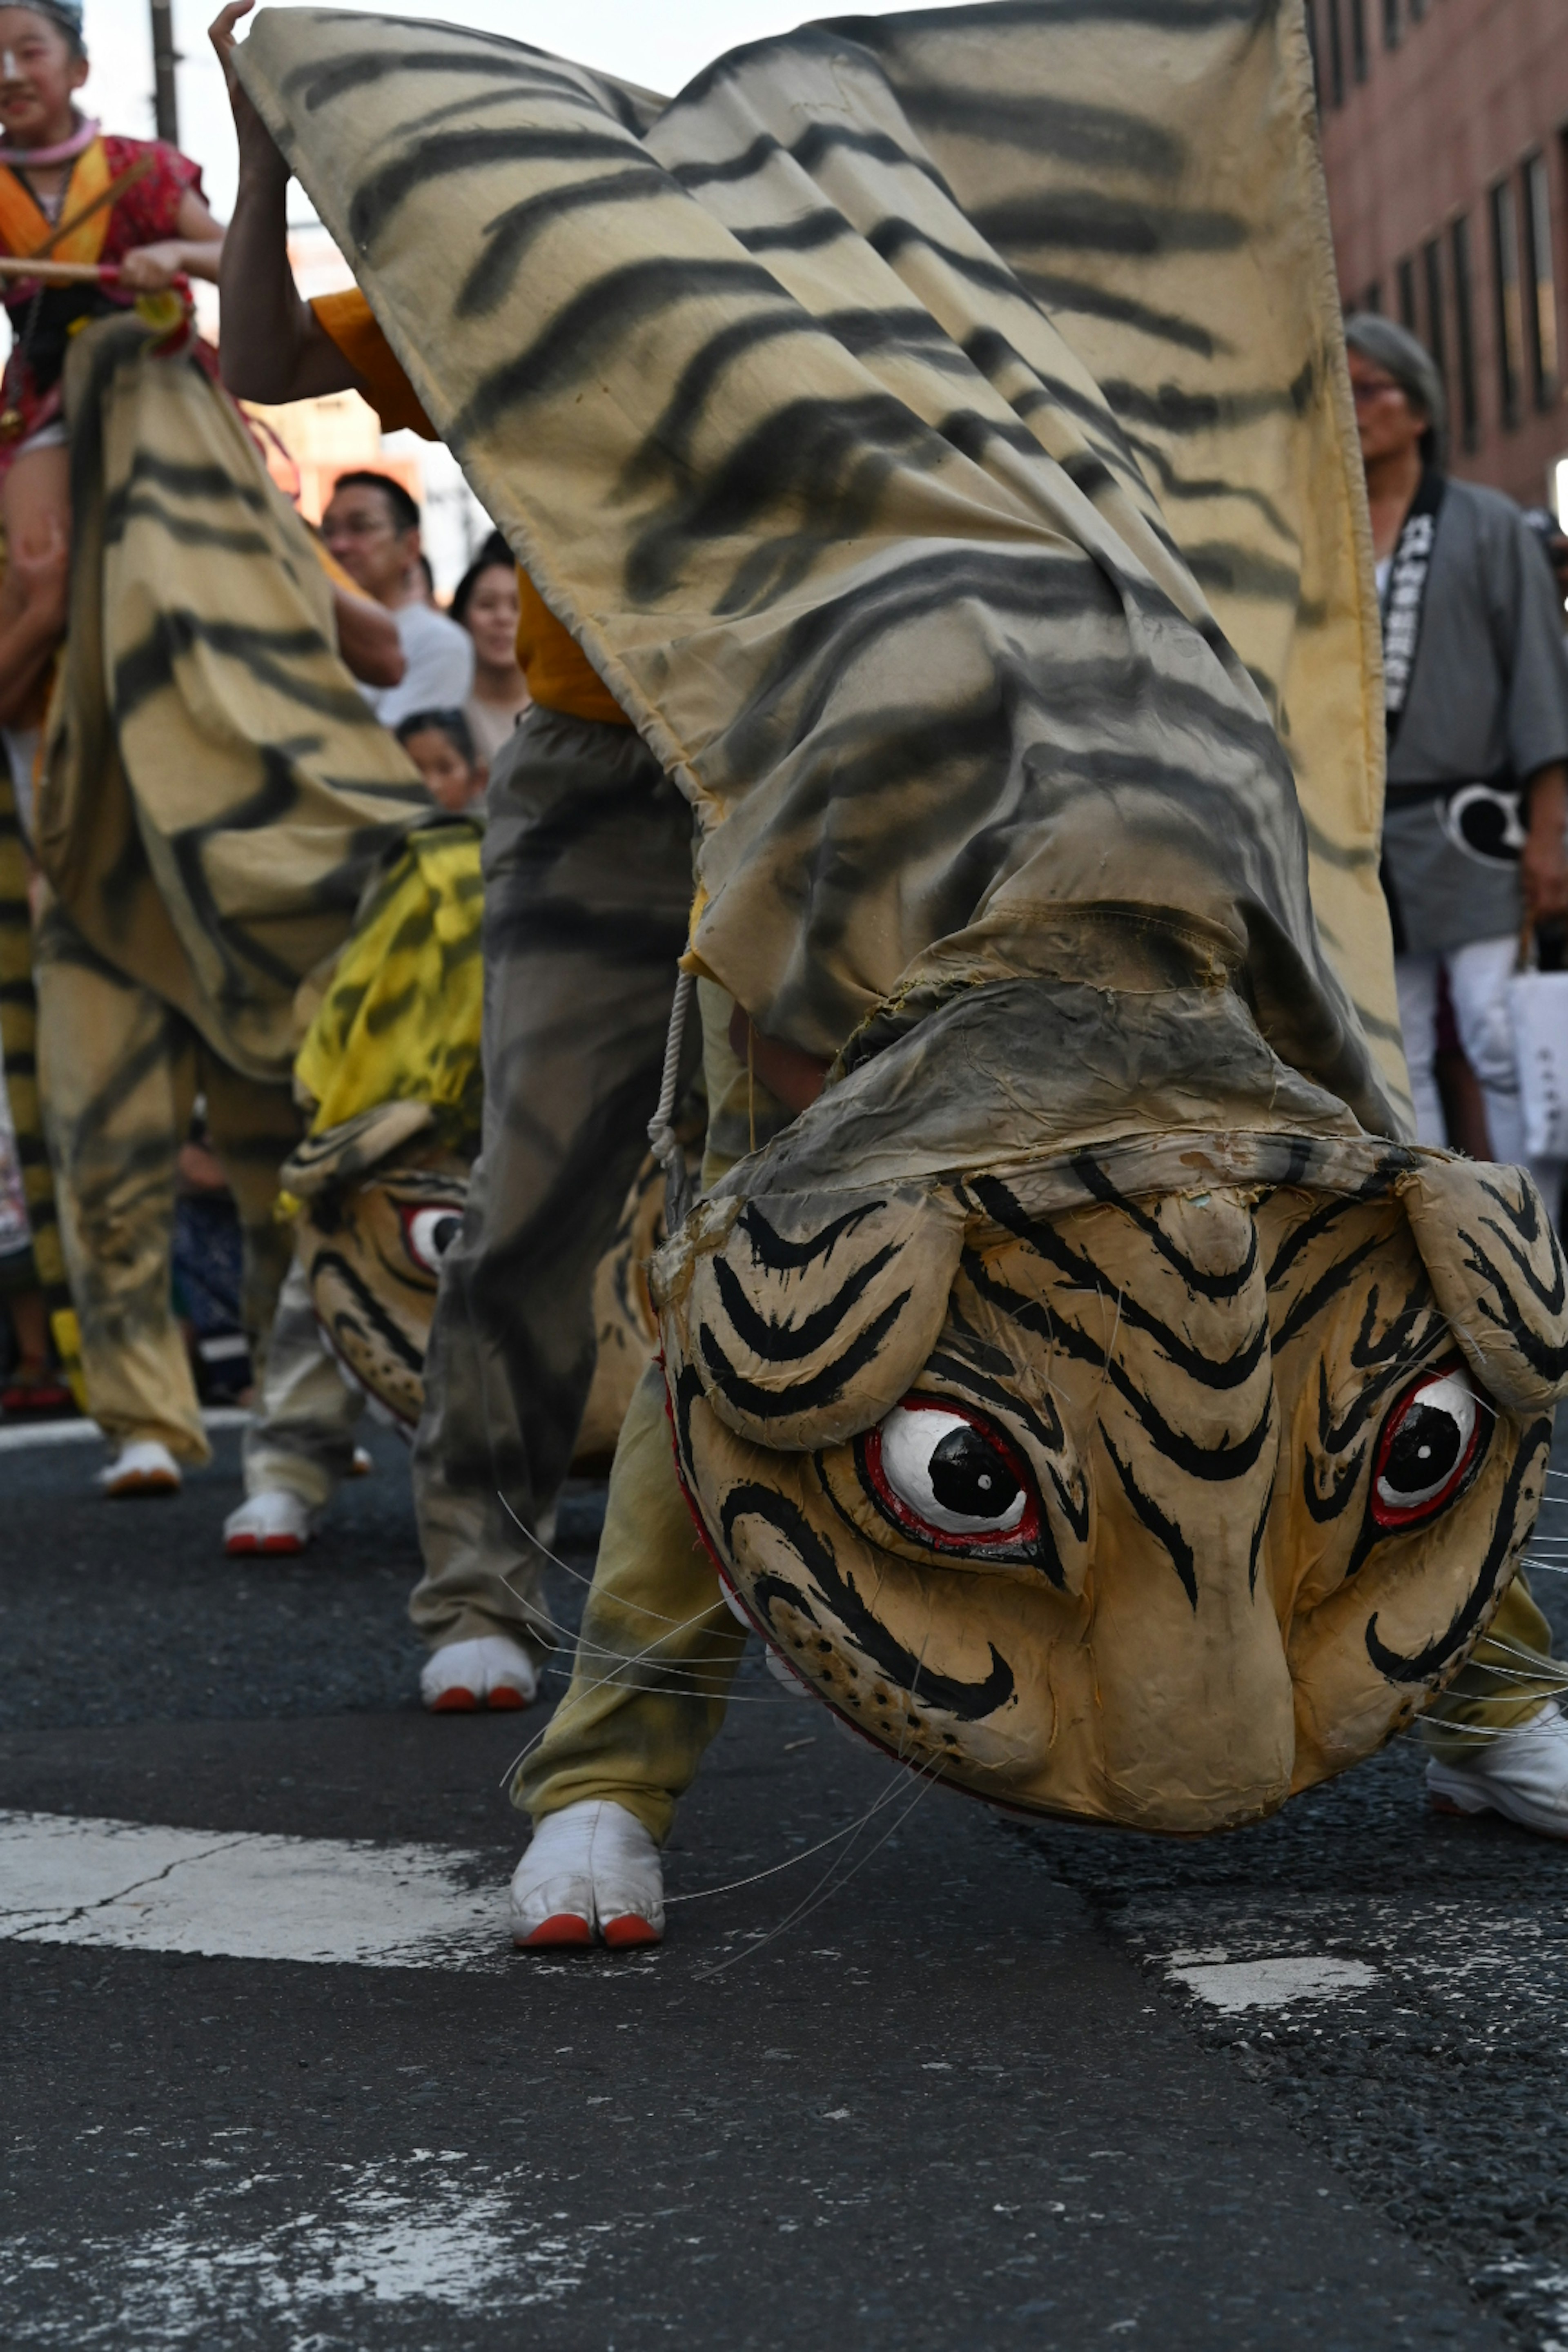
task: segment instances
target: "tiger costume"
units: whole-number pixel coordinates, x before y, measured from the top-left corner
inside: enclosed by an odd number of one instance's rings
[[[171,1312],[169,1267],[176,1160],[198,1092],[240,1213],[246,1245],[244,1321],[261,1352],[289,1257],[287,1234],[273,1217],[279,1167],[301,1132],[290,1089],[297,991],[342,945],[374,864],[428,801],[415,770],[374,720],[337,655],[329,585],[303,523],[276,491],[239,414],[210,380],[181,304],[160,301],[87,325],[71,340],[64,383],[71,440],[72,560],[68,633],[49,710],[36,812],[36,848],[48,887],[37,937],[37,1058],[64,1256],[78,1316],[88,1406],[121,1454],[150,1446],[174,1464],[210,1456],[184,1344]]]
[[[518,44],[437,26],[268,11],[241,53],[244,83],[346,251],[424,404],[541,590],[697,809],[700,840],[688,967],[706,982],[710,1103],[744,1107],[744,1141],[710,1153],[708,1198],[655,1267],[666,1364],[627,1414],[573,1688],[514,1788],[542,1828],[516,1883],[521,1941],[647,1941],[662,1926],[652,1851],[720,1718],[741,1640],[723,1595],[837,1711],[920,1768],[1010,1805],[1182,1832],[1233,1826],[1373,1750],[1458,1674],[1505,1595],[1540,1500],[1554,1402],[1568,1379],[1568,1276],[1528,1179],[1413,1150],[1377,865],[1382,747],[1376,615],[1299,7],[1001,4],[811,26],[723,58],[669,104]],[[760,1038],[832,1066],[820,1097],[795,1116],[726,1045],[728,998]]]

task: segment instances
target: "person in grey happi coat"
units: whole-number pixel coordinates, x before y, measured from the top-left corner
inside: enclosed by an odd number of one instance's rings
[[[1441,975],[1446,974],[1461,1043],[1481,1088],[1493,1158],[1528,1166],[1554,1213],[1563,1192],[1563,1162],[1527,1155],[1507,995],[1525,926],[1568,911],[1568,674],[1556,589],[1538,538],[1508,498],[1443,473],[1444,396],[1436,368],[1418,340],[1391,320],[1366,313],[1347,321],[1350,372],[1367,481],[1384,632],[1388,734],[1384,877],[1394,922],[1399,1003],[1421,1141],[1440,1144],[1447,1139],[1434,1073]]]

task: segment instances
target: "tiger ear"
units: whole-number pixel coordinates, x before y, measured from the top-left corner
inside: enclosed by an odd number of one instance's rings
[[[1521,1169],[1425,1155],[1397,1187],[1440,1309],[1478,1380],[1495,1401],[1516,1414],[1537,1411],[1568,1394],[1568,1269],[1544,1203],[1531,1176]]]
[[[963,1213],[951,1192],[910,1186],[857,1192],[821,1192],[704,1202],[653,1265],[653,1291],[673,1354],[695,1370],[711,1410],[734,1433],[775,1450],[805,1451],[843,1442],[879,1421],[907,1393],[932,1351],[945,1318],[963,1241]]]
[[[428,1102],[399,1099],[378,1104],[301,1142],[280,1171],[283,1189],[302,1200],[312,1198],[331,1187],[353,1183],[371,1167],[384,1160],[434,1123],[434,1109]]]

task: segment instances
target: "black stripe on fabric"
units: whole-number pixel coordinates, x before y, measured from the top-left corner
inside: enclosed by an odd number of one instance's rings
[[[888,1205],[883,1201],[871,1202],[839,1216],[801,1242],[791,1242],[777,1232],[753,1200],[741,1211],[736,1224],[744,1232],[755,1261],[771,1273],[798,1272],[819,1262],[829,1263],[837,1242],[869,1216],[879,1213]]]
[[[1100,387],[1116,415],[1175,436],[1215,432],[1280,415],[1303,416],[1310,404],[1316,381],[1315,364],[1309,360],[1289,384],[1279,388],[1228,393],[1193,393],[1169,383],[1152,390],[1121,379],[1105,379]]]
[[[753,177],[780,153],[810,175],[816,167],[845,150],[915,173],[957,204],[944,177],[931,160],[913,152],[887,133],[816,121],[786,148],[772,132],[763,132],[742,152],[718,162],[700,161],[672,163],[670,175],[690,193],[713,184],[733,184]]]
[[[1513,1546],[1520,1521],[1521,1494],[1526,1477],[1539,1467],[1550,1450],[1552,1424],[1550,1416],[1532,1423],[1524,1432],[1497,1512],[1491,1540],[1471,1591],[1446,1631],[1419,1652],[1406,1654],[1387,1648],[1377,1634],[1378,1612],[1368,1620],[1365,1635],[1366,1651],[1373,1666],[1390,1681],[1405,1685],[1427,1681],[1445,1666],[1480,1624]]]
[[[559,220],[574,213],[668,193],[670,184],[667,174],[647,159],[596,178],[551,189],[515,204],[484,225],[485,247],[460,287],[452,315],[458,319],[487,316],[498,310],[513,290],[516,277],[536,240]]]
[[[683,480],[693,466],[691,442],[724,373],[768,342],[796,335],[826,335],[857,358],[867,359],[883,351],[914,351],[920,362],[963,373],[965,361],[926,310],[911,308],[892,310],[857,308],[815,317],[784,295],[787,304],[733,320],[710,336],[684,366],[663,412],[621,473],[618,488],[623,495],[636,492],[663,476]]]
[[[1205,590],[1262,602],[1275,602],[1295,607],[1300,599],[1300,570],[1231,542],[1213,541],[1186,546],[1184,551],[1190,572]]]
[[[1239,215],[1219,211],[1185,211],[1171,205],[1110,196],[1090,188],[1054,190],[973,208],[968,215],[976,233],[1002,250],[1047,248],[1140,259],[1177,252],[1208,253],[1237,251],[1248,242],[1248,226]]]
[[[713,1257],[712,1272],[719,1296],[735,1338],[763,1364],[798,1362],[827,1343],[841,1328],[879,1273],[900,1255],[900,1244],[884,1245],[848,1276],[837,1293],[797,1323],[779,1320],[762,1314],[747,1292],[736,1270],[721,1254]]]
[[[709,258],[662,257],[627,262],[605,273],[563,305],[521,352],[482,378],[454,424],[452,437],[459,443],[491,427],[508,410],[582,382],[608,362],[638,327],[682,302],[752,297],[775,314],[787,299],[775,278],[755,262]],[[813,322],[792,302],[789,312],[807,331]]]
[[[270,687],[296,705],[349,725],[375,727],[378,723],[354,688],[320,683],[288,667],[289,662],[317,660],[331,650],[317,629],[268,630],[237,623],[207,621],[188,608],[168,607],[159,613],[145,637],[119,658],[114,670],[112,700],[115,721],[123,727],[149,699],[173,684],[176,661],[198,646],[243,666],[258,682]]]
[[[327,60],[309,60],[289,70],[279,88],[284,98],[298,100],[306,112],[314,112],[343,97],[356,95],[384,80],[408,73],[418,77],[465,72],[481,79],[500,77],[517,88],[528,86],[533,59],[543,55],[505,38],[454,27],[451,41],[438,48],[402,48],[380,44]]]
[[[841,238],[858,237],[859,234],[836,207],[821,207],[783,223],[731,229],[735,239],[746,251],[754,255],[773,251],[800,252],[816,250]]]
[[[1092,1260],[1074,1248],[1053,1223],[1030,1219],[998,1179],[980,1177],[969,1188],[989,1216],[1058,1272],[1079,1286],[1087,1295],[1120,1296],[1120,1318],[1128,1327],[1152,1339],[1174,1368],[1204,1388],[1218,1393],[1244,1385],[1258,1369],[1270,1342],[1267,1318],[1260,1321],[1246,1343],[1226,1359],[1213,1359],[1195,1347],[1170,1323],[1147,1308],[1129,1291],[1117,1292]],[[1250,1278],[1258,1261],[1256,1227],[1244,1275]],[[1006,1288],[1006,1298],[1020,1298],[1020,1295]],[[1174,1270],[1181,1274],[1181,1265],[1172,1259]]]
[[[1258,1250],[1256,1224],[1252,1225],[1244,1264],[1227,1274],[1211,1274],[1199,1267],[1190,1255],[1179,1247],[1138,1202],[1121,1192],[1092,1153],[1079,1152],[1070,1162],[1071,1170],[1092,1200],[1121,1211],[1144,1236],[1151,1246],[1187,1286],[1200,1296],[1216,1301],[1233,1300],[1250,1281],[1258,1263]]]
[[[422,1378],[425,1356],[413,1347],[347,1258],[337,1250],[322,1249],[317,1253],[311,1273],[328,1269],[352,1296],[362,1318],[410,1372]],[[340,1308],[332,1316],[332,1329],[339,1335],[354,1330],[352,1316]]]
[[[1478,1178],[1479,1189],[1492,1201],[1525,1246],[1521,1249],[1503,1224],[1489,1217],[1482,1220],[1483,1226],[1500,1241],[1537,1303],[1554,1322],[1561,1318],[1568,1289],[1568,1271],[1556,1234],[1549,1219],[1543,1217],[1534,1186],[1523,1187],[1517,1204],[1485,1175]],[[1550,1285],[1543,1285],[1537,1276],[1531,1253],[1544,1243],[1552,1272]],[[1470,1235],[1462,1236],[1478,1255],[1471,1266],[1476,1272],[1487,1271],[1495,1283],[1497,1276]]]
[[[238,555],[274,559],[277,551],[272,541],[259,530],[243,526],[227,526],[174,512],[149,493],[132,493],[110,502],[112,511],[106,508],[103,543],[108,548],[121,540],[131,520],[153,521],[177,546],[216,548]]]
[[[1145,335],[1206,357],[1230,352],[1234,346],[1194,320],[1153,309],[1146,303],[1107,288],[1059,273],[1042,271],[1014,264],[1016,278],[1027,293],[1050,311],[1065,311],[1128,326]]]
[[[810,1378],[777,1394],[749,1380],[730,1362],[710,1327],[703,1323],[699,1333],[701,1349],[716,1387],[738,1409],[763,1423],[814,1411],[838,1401],[851,1382],[873,1360],[912,1296],[907,1291],[899,1294],[847,1347],[842,1356]]]
[[[992,151],[1006,146],[1019,152],[1047,156],[1056,162],[1124,172],[1152,180],[1170,181],[1181,174],[1186,161],[1185,142],[1174,132],[1151,119],[1085,101],[1063,99],[1038,89],[1022,92],[943,81],[912,79],[899,76],[895,94],[903,111],[919,128],[946,135],[975,138]]]
[[[1198,1599],[1194,1550],[1180,1527],[1139,1486],[1130,1466],[1122,1461],[1108,1432],[1101,1426],[1099,1433],[1128,1499],[1141,1523],[1152,1534],[1165,1549],[1195,1615]]]
[[[1128,435],[1128,446],[1156,473],[1162,498],[1184,502],[1216,499],[1237,500],[1252,506],[1291,547],[1300,548],[1300,537],[1280,509],[1264,491],[1214,477],[1194,478],[1178,475],[1163,446],[1137,434]]]
[[[185,464],[144,448],[137,450],[127,480],[106,497],[105,516],[112,518],[119,506],[150,483],[171,496],[209,503],[237,502],[262,518],[272,513],[271,493],[257,482],[216,464]]]
[[[1014,1674],[993,1644],[988,1644],[993,1670],[983,1683],[965,1683],[940,1674],[902,1646],[869,1609],[822,1534],[790,1498],[758,1482],[735,1486],[725,1497],[721,1513],[721,1538],[732,1560],[736,1523],[743,1517],[759,1517],[795,1555],[820,1596],[842,1623],[855,1646],[900,1689],[961,1721],[979,1721],[995,1713],[1014,1696]]]
[[[609,128],[589,130],[563,127],[507,126],[463,130],[439,135],[386,163],[363,184],[350,202],[350,236],[358,248],[370,247],[405,201],[439,178],[489,170],[505,163],[587,163],[603,157],[624,164],[647,160],[633,135]]]
[[[715,618],[763,609],[805,579],[823,547],[863,534],[874,522],[891,475],[901,466],[933,471],[946,448],[932,429],[892,395],[878,393],[854,401],[802,397],[767,415],[636,539],[626,554],[624,581],[633,603],[653,603],[672,590],[692,545],[732,537],[752,541],[710,608]],[[809,517],[808,526],[767,537],[757,527],[768,509]]]

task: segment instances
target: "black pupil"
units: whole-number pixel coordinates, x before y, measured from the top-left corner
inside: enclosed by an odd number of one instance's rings
[[[437,1257],[442,1256],[455,1240],[460,1229],[461,1220],[456,1213],[450,1213],[440,1218],[430,1229],[429,1244],[433,1255]]]
[[[1384,1482],[1394,1494],[1422,1494],[1441,1482],[1455,1467],[1460,1457],[1463,1438],[1458,1420],[1449,1410],[1417,1402],[1408,1411],[1390,1447],[1384,1472]]]
[[[929,1471],[932,1491],[943,1508],[957,1515],[987,1519],[1004,1516],[1020,1491],[1017,1479],[996,1451],[973,1429],[967,1426],[946,1433],[930,1455]]]

